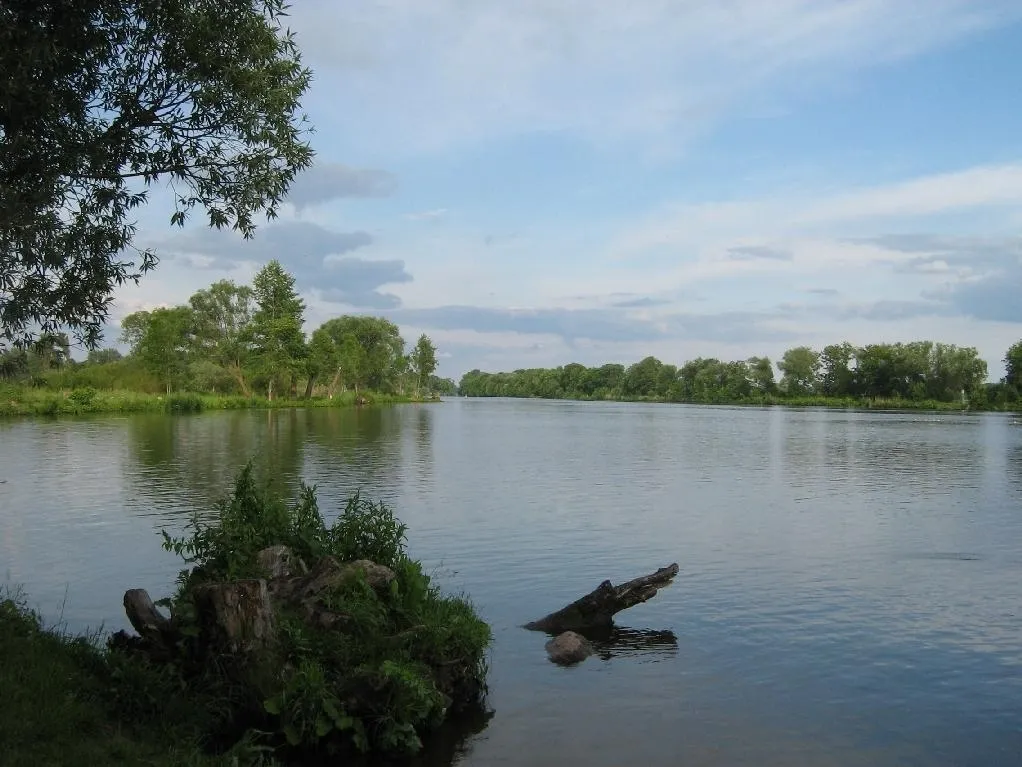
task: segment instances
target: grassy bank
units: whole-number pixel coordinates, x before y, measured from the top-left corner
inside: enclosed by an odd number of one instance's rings
[[[74,637],[56,628],[47,629],[21,598],[8,594],[0,598],[0,745],[0,763],[14,765],[152,765],[156,767],[190,765],[224,765],[232,763],[228,756],[212,757],[203,753],[200,714],[189,707],[169,678],[137,663],[115,657],[100,647],[95,637]]]
[[[273,400],[258,396],[216,395],[192,393],[173,393],[169,395],[160,395],[124,390],[98,390],[90,387],[70,390],[59,390],[17,386],[0,386],[0,416],[63,415],[75,415],[101,413],[126,413],[159,412],[180,413],[224,410],[311,407],[353,407],[361,397],[369,405],[426,401],[419,398],[370,392],[363,392],[358,395],[350,391],[340,393],[332,398],[318,397],[307,399],[278,398]]]

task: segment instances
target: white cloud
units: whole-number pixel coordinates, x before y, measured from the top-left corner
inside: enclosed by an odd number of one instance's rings
[[[742,247],[790,247],[786,239],[820,233],[836,234],[869,224],[885,231],[902,219],[920,218],[984,207],[1014,206],[1022,204],[1022,163],[998,166],[986,166],[930,175],[898,183],[861,188],[829,195],[810,189],[800,195],[775,198],[691,204],[665,204],[657,211],[626,227],[610,246],[610,253],[617,258],[632,258],[654,249],[670,248],[701,253],[712,260],[725,260],[727,250],[740,242]],[[784,262],[776,259],[768,264],[766,259],[736,262],[728,258],[738,270],[784,268]],[[791,264],[800,262],[797,253]]]
[[[860,69],[883,64],[947,44],[1022,14],[1022,7],[1012,0],[800,0],[731,0],[639,0],[597,3],[586,0],[430,0],[350,0],[304,0],[294,8],[292,22],[312,67],[333,86],[316,94],[311,102],[316,119],[330,115],[364,148],[388,146],[411,151],[449,147],[459,142],[536,130],[578,131],[597,141],[644,136],[660,149],[671,150],[728,111],[763,113],[777,110],[777,88],[796,96]]]

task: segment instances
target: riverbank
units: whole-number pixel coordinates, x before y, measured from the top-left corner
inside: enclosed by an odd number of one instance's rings
[[[0,658],[0,741],[3,745],[4,763],[21,765],[146,764],[155,767],[189,765],[208,767],[231,764],[228,757],[209,757],[201,751],[201,712],[189,707],[167,677],[143,668],[140,664],[120,663],[99,647],[95,637],[75,637],[56,627],[46,628],[39,617],[28,608],[24,600],[13,595],[0,596]]]
[[[0,387],[0,416],[79,415],[87,414],[156,412],[191,413],[214,410],[258,409],[308,407],[350,407],[360,404],[373,405],[436,401],[435,399],[368,392],[343,392],[331,398],[317,397],[306,399],[279,398],[272,400],[259,396],[217,395],[184,392],[162,395],[126,390],[98,390],[90,387],[65,390],[44,389],[20,386]]]

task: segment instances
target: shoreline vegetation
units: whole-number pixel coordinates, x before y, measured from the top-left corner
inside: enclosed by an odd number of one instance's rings
[[[332,396],[324,395],[307,398],[283,398],[269,399],[263,396],[222,395],[191,392],[175,392],[168,395],[128,390],[98,390],[91,387],[59,390],[0,385],[0,417],[149,413],[194,413],[223,410],[308,408],[330,408],[435,402],[440,399],[437,393],[407,394],[344,391]]]
[[[0,593],[0,737],[7,758],[18,764],[258,765],[300,763],[323,757],[359,765],[368,756],[414,755],[435,735],[441,748],[462,719],[474,730],[490,716],[486,706],[486,654],[493,634],[465,596],[444,594],[405,549],[405,528],[385,505],[354,495],[331,526],[323,522],[314,489],[303,485],[295,501],[287,503],[254,477],[251,464],[239,472],[232,493],[219,502],[216,515],[206,524],[196,515],[185,537],[175,539],[163,533],[163,546],[187,562],[173,594],[156,602],[170,611],[169,619],[136,589],[125,593],[125,608],[138,636],[121,631],[105,637],[97,632],[74,637],[59,626],[48,629],[19,592]],[[149,605],[144,620],[128,606]]]
[[[46,332],[25,346],[0,350],[0,416],[135,412],[168,412],[279,407],[318,407],[431,401],[457,390],[453,380],[436,377],[437,348],[424,333],[408,348],[397,326],[383,317],[344,315],[325,321],[308,336],[303,330],[306,306],[295,290],[294,278],[274,259],[255,275],[252,287],[223,279],[192,295],[186,305],[135,312],[121,319],[119,340],[130,348],[127,355],[115,348],[92,349],[84,361],[73,360],[67,334]]]
[[[461,396],[558,399],[588,401],[656,402],[714,405],[808,407],[861,409],[958,411],[1022,411],[1022,340],[1009,348],[1004,358],[1006,374],[999,382],[988,382],[987,363],[979,357],[977,349],[927,341],[906,343],[874,344],[858,347],[846,342],[827,346],[821,351],[802,346],[787,350],[776,364],[767,357],[752,357],[746,360],[724,361],[714,358],[697,358],[677,367],[650,356],[630,366],[610,363],[594,368],[575,363],[553,368],[538,368],[492,373],[473,370],[464,375],[457,388]],[[775,366],[782,376],[775,379]]]

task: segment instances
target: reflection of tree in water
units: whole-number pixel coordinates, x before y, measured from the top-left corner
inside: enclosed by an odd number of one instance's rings
[[[945,489],[952,486],[973,486],[980,481],[983,470],[983,452],[977,449],[974,424],[951,422],[949,417],[900,417],[894,414],[828,414],[811,420],[789,422],[783,436],[783,478],[789,486],[838,492],[833,482],[850,481],[866,489],[888,490],[908,487]]]
[[[435,405],[423,405],[415,407],[414,430],[414,436],[415,450],[413,458],[415,467],[416,487],[423,488],[430,484],[433,477],[434,461],[433,418]]]
[[[141,470],[130,475],[142,496],[161,505],[168,503],[178,506],[193,504],[201,509],[212,509],[213,504],[230,490],[239,469],[251,458],[259,474],[267,478],[278,492],[291,496],[296,490],[302,469],[303,447],[309,427],[307,411],[287,410],[241,411],[194,415],[146,415],[129,418],[128,425],[131,454]]]
[[[1022,444],[1016,444],[1008,451],[1007,462],[1007,474],[1010,482],[1017,486],[1022,484]]]
[[[366,495],[393,503],[400,488],[402,417],[409,411],[396,407],[365,408],[311,409],[305,457],[305,472],[308,483],[318,485],[324,512],[328,512],[330,506],[342,502],[356,490],[362,490]]]

